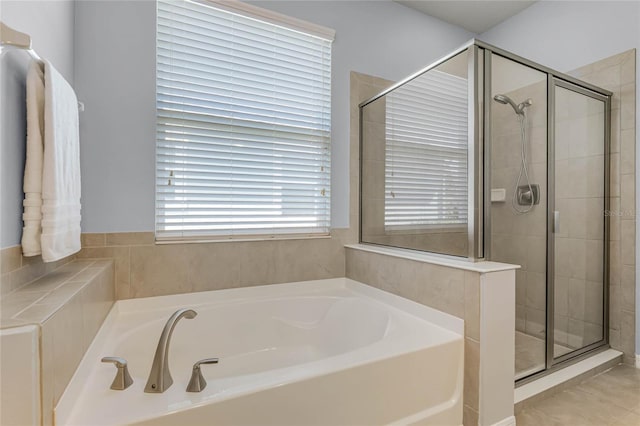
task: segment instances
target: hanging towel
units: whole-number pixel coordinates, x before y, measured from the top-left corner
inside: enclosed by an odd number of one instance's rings
[[[24,224],[21,243],[24,256],[35,256],[41,254],[41,226],[42,216],[41,212],[42,204],[42,183],[44,120],[44,77],[42,69],[36,61],[32,61],[28,69],[26,85],[27,109],[27,142],[23,189],[25,196],[23,203],[23,220]]]
[[[77,98],[72,88],[46,59],[44,73],[45,78],[44,127],[44,149],[42,175],[42,232],[41,239],[42,257],[45,262],[52,262],[72,254],[80,250],[80,216],[80,187],[79,124]]]

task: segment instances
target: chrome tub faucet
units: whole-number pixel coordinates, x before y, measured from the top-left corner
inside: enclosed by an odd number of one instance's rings
[[[168,354],[171,336],[174,329],[178,321],[184,317],[188,319],[194,319],[198,314],[194,310],[185,308],[177,311],[169,318],[161,334],[155,354],[148,380],[145,387],[144,392],[149,393],[162,393],[172,385],[173,381],[170,372],[168,362]]]

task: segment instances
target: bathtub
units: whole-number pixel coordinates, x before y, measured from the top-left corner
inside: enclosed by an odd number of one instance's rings
[[[87,352],[55,409],[56,425],[339,425],[408,424],[460,425],[462,420],[463,348],[463,320],[346,278],[341,278],[120,301],[116,303]],[[169,365],[174,384],[162,394],[143,393],[160,334],[166,321],[173,312],[185,306],[199,312],[195,319],[182,319],[175,328],[170,344]],[[127,359],[134,383],[123,392],[109,389],[116,371],[113,365],[99,362],[103,356],[118,356]],[[201,393],[186,392],[193,364],[202,358],[219,357],[219,364],[201,366],[208,385]]]

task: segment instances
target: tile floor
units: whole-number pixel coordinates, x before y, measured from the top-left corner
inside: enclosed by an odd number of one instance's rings
[[[620,365],[561,392],[544,399],[526,408],[516,416],[516,426],[640,426],[640,370],[626,365]]]

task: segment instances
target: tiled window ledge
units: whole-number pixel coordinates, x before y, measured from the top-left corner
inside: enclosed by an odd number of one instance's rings
[[[29,283],[7,295],[0,302],[0,328],[4,328],[32,324],[41,325],[88,285],[92,283],[94,278],[107,269],[113,270],[113,260],[75,260]]]

